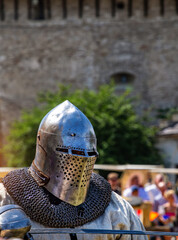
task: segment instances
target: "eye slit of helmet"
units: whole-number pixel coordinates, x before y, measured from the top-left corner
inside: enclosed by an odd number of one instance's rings
[[[84,151],[72,150],[72,154],[80,155],[85,156],[85,152]]]
[[[88,155],[91,156],[97,156],[97,153],[95,152],[88,152]]]
[[[56,151],[68,153],[68,149],[60,148],[56,148]]]

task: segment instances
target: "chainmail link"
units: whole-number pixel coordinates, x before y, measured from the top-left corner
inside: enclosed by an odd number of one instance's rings
[[[78,206],[73,206],[65,202],[62,202],[58,205],[51,204],[48,197],[44,192],[42,188],[38,186],[36,182],[33,178],[29,173],[27,168],[23,168],[25,169],[16,170],[9,173],[3,179],[3,183],[6,188],[8,192],[18,205],[20,205],[28,216],[33,220],[42,224],[49,227],[63,228],[74,227],[80,226],[94,220],[103,214],[110,201],[111,193],[111,189],[109,183],[102,177],[98,175],[93,173],[91,177],[88,193],[85,202]]]

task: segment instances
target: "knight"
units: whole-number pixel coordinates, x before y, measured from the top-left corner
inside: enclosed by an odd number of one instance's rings
[[[85,115],[75,106],[67,100],[50,111],[42,120],[37,133],[36,152],[34,160],[29,168],[24,168],[12,171],[5,176],[0,184],[0,206],[11,204],[19,205],[24,211],[31,221],[31,228],[72,228],[95,229],[132,230],[144,230],[143,225],[128,202],[112,191],[110,185],[104,178],[93,172],[94,165],[98,155],[95,132],[91,123]],[[93,240],[97,239],[112,240],[116,239],[127,240],[131,239],[130,235],[117,236],[111,235],[97,235],[93,234],[77,235],[51,235],[47,234],[45,235],[35,235],[33,239],[54,240],[60,239],[71,240]],[[137,240],[147,240],[146,236],[135,235],[132,239]]]

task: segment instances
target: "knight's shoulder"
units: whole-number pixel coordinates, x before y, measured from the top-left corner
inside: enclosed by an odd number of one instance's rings
[[[2,182],[0,182],[0,194],[4,192],[6,192],[6,190]]]
[[[4,183],[0,183],[0,206],[11,204],[14,204],[14,201],[13,200],[7,191],[4,185],[2,184]]]
[[[130,205],[123,197],[116,193],[112,191],[111,197],[112,201],[116,202],[118,204],[125,204],[123,205],[127,204],[125,205],[129,204]]]
[[[7,195],[7,191],[5,187],[1,181],[0,183],[0,199],[1,201],[6,198]]]
[[[111,196],[110,207],[115,211],[120,211],[120,213],[127,214],[127,215],[134,214],[134,212],[133,208],[128,201],[116,193],[114,192],[112,192]]]

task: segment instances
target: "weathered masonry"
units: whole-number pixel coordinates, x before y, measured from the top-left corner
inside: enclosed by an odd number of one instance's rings
[[[178,34],[178,0],[0,0],[0,135],[2,144],[10,122],[19,116],[21,109],[33,107],[36,103],[36,98],[39,92],[48,90],[55,91],[58,83],[69,83],[74,88],[87,88],[97,89],[101,84],[110,82],[112,78],[116,81],[118,95],[128,87],[132,89],[134,94],[140,97],[139,111],[149,107],[153,109],[174,107],[178,105],[178,46],[177,42]]]

